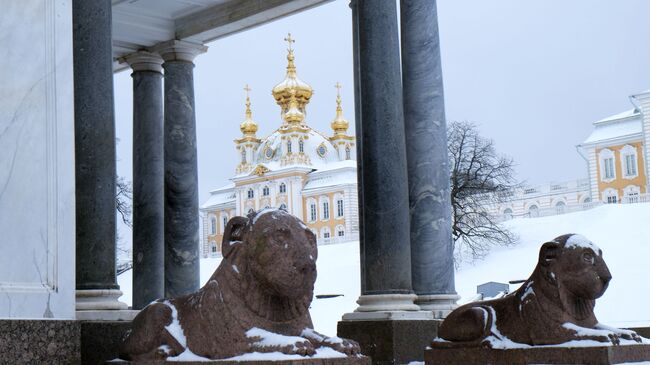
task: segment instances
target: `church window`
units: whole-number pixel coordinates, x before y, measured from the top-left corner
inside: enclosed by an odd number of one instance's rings
[[[241,159],[243,164],[245,164],[247,162],[246,155],[246,151],[243,149],[242,148],[241,155]]]
[[[263,190],[263,194],[264,196],[268,196],[270,193],[270,191],[268,186],[264,186]]]
[[[344,203],[342,199],[339,199],[337,202],[337,217],[343,217],[344,213]]]
[[[300,139],[299,142],[299,152],[302,153],[304,152],[304,143],[302,139]]]
[[[288,141],[287,142],[287,150],[288,154],[291,154],[292,152],[292,144],[290,140]]]
[[[213,254],[216,253],[217,253],[217,248],[216,244],[213,243],[211,246],[211,250]]]
[[[228,222],[228,216],[223,216],[222,219],[222,230],[220,231],[224,232]]]
[[[634,154],[627,154],[625,156],[626,172],[626,176],[636,176],[637,174],[636,163],[636,159]]]
[[[212,235],[216,234],[216,218],[213,217],[210,219],[211,223],[211,228],[210,230]]]
[[[614,161],[613,157],[609,157],[611,158],[606,158],[603,160],[604,166],[604,178],[607,179],[613,179],[615,175],[614,174]]]
[[[324,157],[327,151],[326,145],[322,144],[317,148],[317,152],[320,157]]]
[[[282,203],[279,208],[281,210],[287,211],[287,205],[283,203]]]
[[[247,197],[250,199],[254,198],[254,191],[251,187],[251,189],[249,189],[247,193]]]
[[[279,190],[281,194],[286,193],[286,185],[285,183],[281,183],[279,189]]]
[[[346,156],[346,160],[350,160],[351,158],[351,150],[349,146],[346,146],[345,151]]]
[[[329,219],[329,203],[328,201],[324,201],[323,204],[323,220],[325,220]]]
[[[310,205],[310,221],[316,221],[317,217],[317,210],[315,202],[312,202]]]

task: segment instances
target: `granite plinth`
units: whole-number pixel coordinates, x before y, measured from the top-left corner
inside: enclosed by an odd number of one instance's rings
[[[176,364],[174,365],[217,363],[221,365],[240,365],[244,364],[249,365],[370,365],[371,361],[370,357],[364,356],[354,356],[356,357],[334,358],[312,358],[300,359],[278,360],[259,360],[241,361],[225,360],[203,361],[130,361],[118,360],[108,361],[104,364],[122,364],[145,365]]]
[[[131,330],[131,321],[79,321],[81,328],[81,359],[83,364],[101,364],[106,361],[114,359],[119,356],[119,348],[128,330]]]
[[[442,321],[438,320],[369,320],[365,321],[342,321],[338,323],[337,336],[353,339],[358,342],[361,348],[361,352],[371,358],[373,364],[406,364],[413,361],[423,361],[424,357],[423,349],[430,345],[432,339],[437,337],[438,329]]]
[[[476,347],[472,348],[436,348],[424,350],[425,365],[436,365],[440,364],[449,365],[514,365],[537,364],[579,364],[604,365],[646,361],[650,360],[650,345],[640,345],[601,346],[587,347],[537,347],[518,349],[496,349]]]
[[[0,320],[0,364],[80,364],[80,326],[78,321],[70,320]]]

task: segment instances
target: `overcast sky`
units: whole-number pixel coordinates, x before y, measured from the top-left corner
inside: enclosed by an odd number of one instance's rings
[[[594,121],[631,108],[627,96],[650,88],[650,23],[646,18],[650,11],[650,0],[438,0],[447,119],[479,123],[482,134],[494,140],[499,151],[516,159],[519,178],[532,184],[586,177],[586,164],[576,152],[575,146],[587,137]],[[335,82],[341,81],[344,112],[353,127],[351,15],[347,0],[336,0],[331,3],[212,43],[207,53],[196,58],[195,84],[198,143],[199,192],[201,203],[208,197],[209,191],[227,184],[238,162],[232,139],[240,137],[239,124],[244,118],[244,84],[250,84],[254,120],[260,124],[259,136],[268,135],[281,124],[280,112],[271,95],[271,88],[284,78],[286,63],[286,44],[283,39],[289,31],[296,40],[294,46],[299,77],[312,86],[316,92],[307,108],[309,125],[321,131],[331,133],[329,125],[335,113]],[[115,74],[115,93],[118,146],[118,173],[131,181],[132,99],[130,72]]]

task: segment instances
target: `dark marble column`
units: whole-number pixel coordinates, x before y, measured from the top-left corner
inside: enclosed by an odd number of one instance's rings
[[[164,193],[163,126],[163,90],[162,59],[158,55],[147,52],[137,52],[125,58],[133,70],[132,76],[133,80],[133,279],[133,309],[141,309],[156,299],[164,297]]]
[[[454,287],[453,245],[451,229],[451,210],[450,187],[442,74],[436,5],[435,0],[401,0],[401,37],[404,109],[409,189],[412,284],[418,298],[416,302],[422,309],[433,310],[435,315],[442,316],[451,308],[457,298]]]
[[[358,312],[405,310],[417,310],[411,285],[411,263],[408,208],[408,191],[402,96],[396,2],[391,0],[358,0],[352,2],[355,51],[355,74],[358,108],[357,115],[360,119],[360,127],[357,131],[359,149],[358,156],[360,175],[360,212],[363,218],[360,247],[361,251],[361,293]]]
[[[73,13],[75,144],[76,200],[76,282],[78,310],[101,309],[122,309],[127,307],[116,299],[121,293],[116,282],[116,162],[112,59],[111,0],[90,1],[73,0]]]
[[[164,60],[163,67],[165,72],[164,95],[164,170],[165,178],[164,189],[165,289],[165,297],[174,297],[198,290],[200,282],[199,271],[199,224],[197,158],[195,109],[194,101],[193,60],[195,56],[207,50],[206,46],[178,41],[171,41],[157,49]]]

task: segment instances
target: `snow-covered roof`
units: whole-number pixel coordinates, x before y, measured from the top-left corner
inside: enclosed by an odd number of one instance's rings
[[[634,109],[603,119],[593,123],[595,128],[583,144],[593,144],[610,140],[638,135],[642,134],[642,117],[639,111]]]
[[[201,209],[207,209],[216,206],[220,204],[235,202],[236,198],[234,190],[235,185],[236,184],[232,183],[227,185],[220,188],[214,190],[210,192],[210,196],[206,202],[201,205]]]
[[[308,175],[308,179],[303,189],[303,193],[308,193],[311,191],[323,188],[338,186],[348,184],[356,184],[357,182],[356,161],[350,160],[342,161],[328,165],[325,169],[314,171]]]

